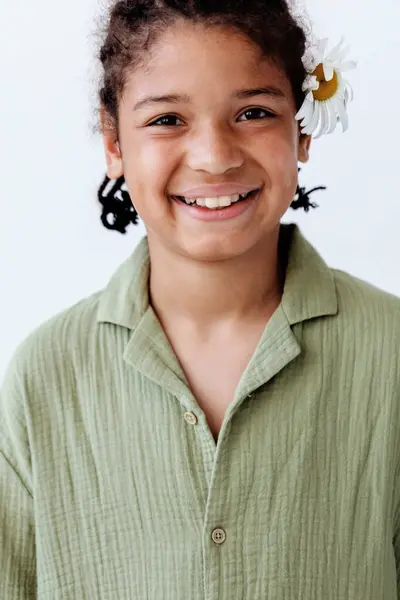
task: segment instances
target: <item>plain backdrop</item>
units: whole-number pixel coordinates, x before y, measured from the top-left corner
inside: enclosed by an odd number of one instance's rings
[[[0,380],[15,348],[33,329],[50,317],[105,286],[115,270],[128,256],[145,233],[144,226],[130,227],[126,235],[107,230],[101,225],[97,190],[105,174],[105,160],[101,138],[90,131],[96,100],[94,84],[99,68],[95,60],[93,30],[102,6],[95,0],[18,0],[0,0],[1,132],[0,310]],[[300,184],[309,188],[324,184],[328,189],[311,196],[321,207],[309,213],[289,210],[283,221],[298,222],[306,236],[331,266],[344,270],[396,295],[400,295],[399,250],[399,153],[400,123],[399,114],[400,0],[304,0],[317,37],[328,37],[335,45],[343,34],[352,49],[350,58],[358,60],[358,69],[347,74],[355,90],[355,101],[349,106],[350,129],[343,135],[340,125],[334,134],[313,141],[310,161],[300,172]]]

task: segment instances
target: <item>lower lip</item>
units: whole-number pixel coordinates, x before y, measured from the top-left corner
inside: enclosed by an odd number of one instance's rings
[[[202,207],[195,205],[189,205],[182,201],[171,196],[171,198],[180,208],[182,210],[190,216],[199,220],[208,222],[213,221],[223,221],[233,219],[244,213],[255,203],[259,196],[260,190],[256,194],[252,194],[246,199],[233,204],[227,207],[219,209],[210,209],[206,207]]]

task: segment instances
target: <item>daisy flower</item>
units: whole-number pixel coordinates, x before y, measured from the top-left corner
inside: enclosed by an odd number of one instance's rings
[[[320,40],[315,48],[310,49],[303,58],[303,63],[308,74],[303,84],[302,89],[306,95],[303,105],[295,117],[296,120],[301,120],[302,134],[314,134],[315,138],[331,133],[335,130],[337,124],[340,120],[344,133],[348,128],[347,102],[353,100],[354,95],[353,90],[349,82],[341,74],[358,66],[355,61],[344,60],[350,50],[349,46],[342,48],[344,38],[342,38],[338,45],[332,49],[330,53],[326,54],[328,39]]]

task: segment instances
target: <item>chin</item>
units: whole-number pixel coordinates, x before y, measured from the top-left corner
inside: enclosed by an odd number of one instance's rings
[[[226,235],[221,233],[214,236],[206,236],[202,239],[196,239],[182,240],[179,245],[180,249],[180,253],[193,260],[201,262],[218,262],[236,258],[248,252],[255,244],[256,240],[247,236],[241,235],[230,236],[228,232]]]

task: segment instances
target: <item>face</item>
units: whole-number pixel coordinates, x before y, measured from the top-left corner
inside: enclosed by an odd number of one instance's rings
[[[165,250],[199,261],[225,260],[248,252],[277,230],[281,218],[293,200],[298,182],[298,161],[307,162],[310,138],[301,135],[299,123],[295,119],[296,109],[290,83],[282,70],[261,56],[261,50],[243,35],[227,28],[206,28],[202,25],[180,21],[167,30],[151,48],[143,66],[131,73],[120,106],[119,138],[103,133],[108,177],[115,179],[124,175],[132,201],[146,228],[150,245],[162,246]],[[225,196],[225,203],[236,200],[235,192],[244,193],[255,190],[248,199],[219,210],[198,206],[204,199]],[[191,207],[174,196],[200,199]],[[161,95],[165,99],[147,100]]]

